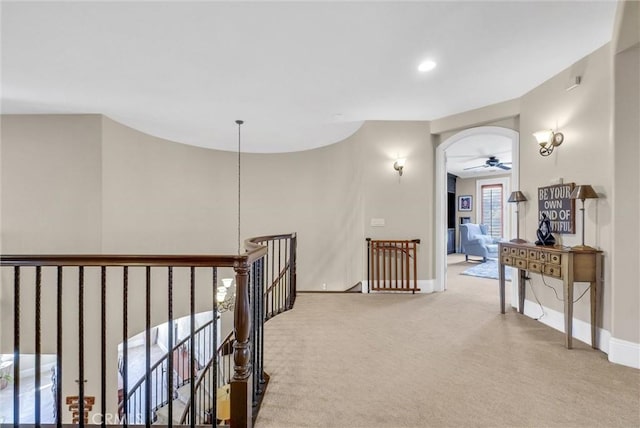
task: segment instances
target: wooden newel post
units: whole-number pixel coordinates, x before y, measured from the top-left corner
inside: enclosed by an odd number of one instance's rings
[[[253,389],[251,373],[252,369],[250,335],[252,323],[251,310],[249,298],[249,264],[244,260],[241,265],[237,263],[234,267],[236,274],[236,297],[234,313],[234,332],[235,336],[234,349],[234,375],[231,384],[231,427],[252,427],[252,393]]]

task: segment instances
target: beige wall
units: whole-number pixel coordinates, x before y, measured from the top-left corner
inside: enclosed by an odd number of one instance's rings
[[[1,149],[2,201],[0,240],[2,253],[33,253],[70,252],[95,253],[101,250],[101,161],[100,157],[101,131],[101,118],[97,115],[78,115],[74,116],[39,116],[37,121],[31,116],[10,116],[2,121]]]
[[[99,116],[3,116],[3,158],[10,167],[3,168],[3,253],[66,252],[93,253],[227,253],[236,251],[236,154],[178,144],[149,136]],[[365,278],[365,238],[418,238],[422,240],[419,263],[419,279],[433,279],[430,233],[433,227],[433,155],[428,122],[377,122],[366,123],[358,132],[343,142],[307,152],[266,155],[243,154],[243,194],[242,237],[297,231],[299,238],[299,289],[304,290],[345,290]],[[76,198],[63,203],[47,194],[48,185]],[[402,179],[391,165],[398,155],[409,158]],[[90,123],[90,145],[77,129]],[[370,219],[385,218],[386,226],[381,228],[370,227]],[[63,182],[51,175],[43,176],[37,171],[57,170]],[[33,207],[42,198],[51,202],[47,206]],[[75,245],[79,238],[90,240],[90,244]],[[26,186],[13,186],[27,177]],[[50,228],[57,217],[65,220]]]
[[[612,202],[614,233],[613,239],[612,282],[612,336],[616,339],[637,344],[640,343],[640,288],[637,283],[640,276],[640,226],[636,215],[640,212],[640,175],[638,165],[640,165],[640,78],[640,4],[634,1],[622,2],[617,15],[613,46],[614,89],[613,96],[613,139],[614,163],[613,204]]]
[[[520,165],[520,188],[533,198],[531,203],[522,204],[521,215],[521,236],[530,241],[535,240],[538,218],[537,199],[536,194],[537,188],[558,183],[560,179],[578,184],[591,184],[599,195],[600,199],[586,201],[585,243],[603,249],[605,256],[605,285],[602,295],[602,327],[609,330],[611,326],[611,312],[612,206],[611,202],[612,188],[613,146],[611,136],[611,87],[610,46],[606,45],[547,81],[522,97],[520,123],[521,138]],[[539,156],[537,145],[531,136],[536,130],[557,128],[565,134],[565,141],[550,157]],[[540,276],[535,276],[532,282],[537,295],[544,306],[563,312],[563,303],[555,298],[553,291],[543,285]],[[574,317],[586,322],[590,321],[589,298],[584,298],[574,304]],[[555,234],[559,244],[570,246],[580,244],[581,234]],[[567,83],[573,75],[582,75],[582,85],[571,91],[565,91]],[[580,232],[579,201],[576,205],[576,229]],[[576,287],[577,296],[589,285],[583,284]],[[548,280],[557,288],[561,290],[561,282]]]
[[[433,236],[432,238],[434,211],[434,153],[431,141],[429,124],[425,122],[389,122],[377,121],[366,123],[361,131],[362,145],[360,160],[362,167],[364,210],[363,224],[365,237],[376,239],[410,239],[417,238],[421,240],[418,253],[418,279],[423,280],[434,279],[433,266]],[[407,158],[403,176],[399,176],[392,166],[397,156]],[[371,218],[385,218],[385,227],[371,227]]]

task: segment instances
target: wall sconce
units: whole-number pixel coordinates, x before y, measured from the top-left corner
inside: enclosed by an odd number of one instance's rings
[[[594,199],[599,197],[591,185],[579,185],[575,187],[570,196],[571,199],[577,199],[581,200],[582,204],[582,208],[580,208],[582,220],[582,244],[577,246],[572,247],[573,250],[596,250],[592,247],[586,246],[584,242],[585,219],[584,210],[585,212],[584,203],[585,199]]]
[[[394,162],[393,166],[396,171],[398,171],[400,177],[401,176],[403,175],[403,169],[405,165],[406,159],[407,158],[399,158]]]
[[[564,137],[562,133],[551,130],[544,130],[533,133],[533,134],[540,147],[540,154],[543,156],[549,156],[553,152],[554,148],[562,144]]]
[[[523,243],[527,242],[526,240],[520,239],[519,232],[519,203],[527,201],[527,199],[522,192],[518,190],[511,193],[510,197],[508,198],[508,202],[511,203],[516,202],[516,211],[517,233],[516,238],[511,240],[510,242]]]

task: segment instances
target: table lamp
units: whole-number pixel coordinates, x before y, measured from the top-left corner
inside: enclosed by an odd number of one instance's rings
[[[582,220],[582,244],[572,247],[573,250],[595,250],[595,248],[585,245],[584,237],[585,233],[585,212],[584,203],[585,199],[595,199],[599,197],[591,185],[579,185],[575,187],[570,196],[571,199],[577,199],[581,200],[582,204],[582,208],[580,208]]]
[[[519,243],[524,243],[528,241],[519,238],[519,202],[523,202],[528,200],[522,192],[518,190],[511,193],[511,194],[508,200],[509,203],[516,202],[516,210],[517,234],[516,238],[511,240],[510,242]]]

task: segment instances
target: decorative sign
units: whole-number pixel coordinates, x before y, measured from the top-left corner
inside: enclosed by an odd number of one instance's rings
[[[544,213],[549,218],[550,222],[551,232],[563,234],[571,234],[575,233],[575,200],[570,198],[572,192],[575,185],[575,183],[562,184],[538,188],[538,221],[542,219]]]

